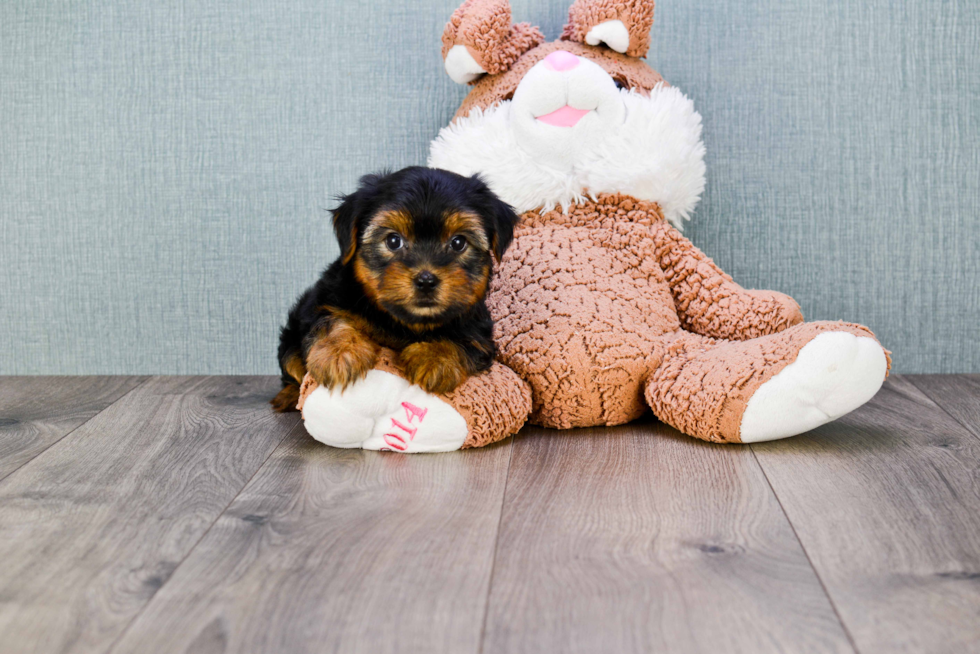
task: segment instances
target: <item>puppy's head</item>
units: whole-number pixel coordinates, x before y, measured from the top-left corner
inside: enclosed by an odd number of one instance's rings
[[[412,167],[394,173],[364,176],[356,192],[343,198],[341,205],[333,213],[335,230],[342,252],[342,262],[350,266],[368,298],[400,322],[412,327],[423,327],[441,324],[461,315],[485,298],[495,256],[499,260],[511,241],[517,217],[511,208],[496,197],[480,179],[436,169]]]

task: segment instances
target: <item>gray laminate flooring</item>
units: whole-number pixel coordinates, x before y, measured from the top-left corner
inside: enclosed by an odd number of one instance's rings
[[[893,376],[872,402],[835,423],[786,441],[748,446],[703,444],[649,418],[623,427],[554,432],[528,426],[518,437],[481,450],[418,456],[332,449],[311,440],[296,414],[274,415],[266,404],[278,388],[273,377],[154,377],[0,378],[0,653],[43,652],[366,652],[483,653],[606,652],[853,652],[980,652],[980,376]]]

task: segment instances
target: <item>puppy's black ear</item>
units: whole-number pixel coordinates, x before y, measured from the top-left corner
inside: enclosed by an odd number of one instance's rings
[[[515,212],[511,206],[504,202],[494,194],[479,176],[473,176],[480,186],[486,200],[487,220],[492,252],[495,258],[499,262],[512,242],[514,229],[519,220],[519,216]]]
[[[366,175],[360,179],[360,188],[353,193],[339,198],[341,204],[332,211],[334,232],[341,250],[341,259],[344,266],[350,262],[356,252],[358,236],[358,226],[360,219],[369,209],[369,199],[373,196],[374,190],[380,179],[379,175]]]
[[[356,251],[357,237],[358,199],[356,193],[341,197],[341,204],[336,208],[332,210],[333,224],[334,230],[341,252],[341,260],[344,265],[350,262]]]
[[[498,262],[501,261],[504,254],[512,242],[514,233],[514,229],[519,219],[512,207],[494,196],[495,204],[495,233],[492,239],[492,244],[494,255]]]

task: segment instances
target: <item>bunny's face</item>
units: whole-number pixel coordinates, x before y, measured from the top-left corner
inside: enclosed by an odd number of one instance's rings
[[[528,71],[518,86],[511,101],[510,120],[517,139],[526,151],[535,153],[538,160],[553,166],[559,166],[568,159],[580,159],[584,153],[592,151],[622,128],[626,115],[626,102],[622,83],[618,83],[600,66],[587,58],[578,56],[563,48],[551,53]]]
[[[700,139],[700,117],[687,99],[638,58],[646,53],[653,16],[653,0],[578,0],[570,10],[570,19],[561,40],[546,44],[539,30],[526,24],[512,25],[508,0],[468,0],[453,16],[442,38],[446,71],[456,81],[474,86],[451,123],[432,144],[429,165],[468,175],[481,174],[494,191],[519,211],[570,205],[600,193],[623,193],[660,203],[666,217],[677,225],[694,209],[704,185],[703,146]]]

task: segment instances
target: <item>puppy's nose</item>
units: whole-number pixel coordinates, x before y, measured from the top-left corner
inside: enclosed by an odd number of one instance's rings
[[[563,50],[559,50],[552,53],[545,58],[545,62],[554,70],[560,72],[575,69],[579,64],[579,58],[571,53]]]
[[[439,285],[440,281],[431,271],[422,271],[415,276],[414,280],[414,284],[418,290],[428,292],[432,291]]]

